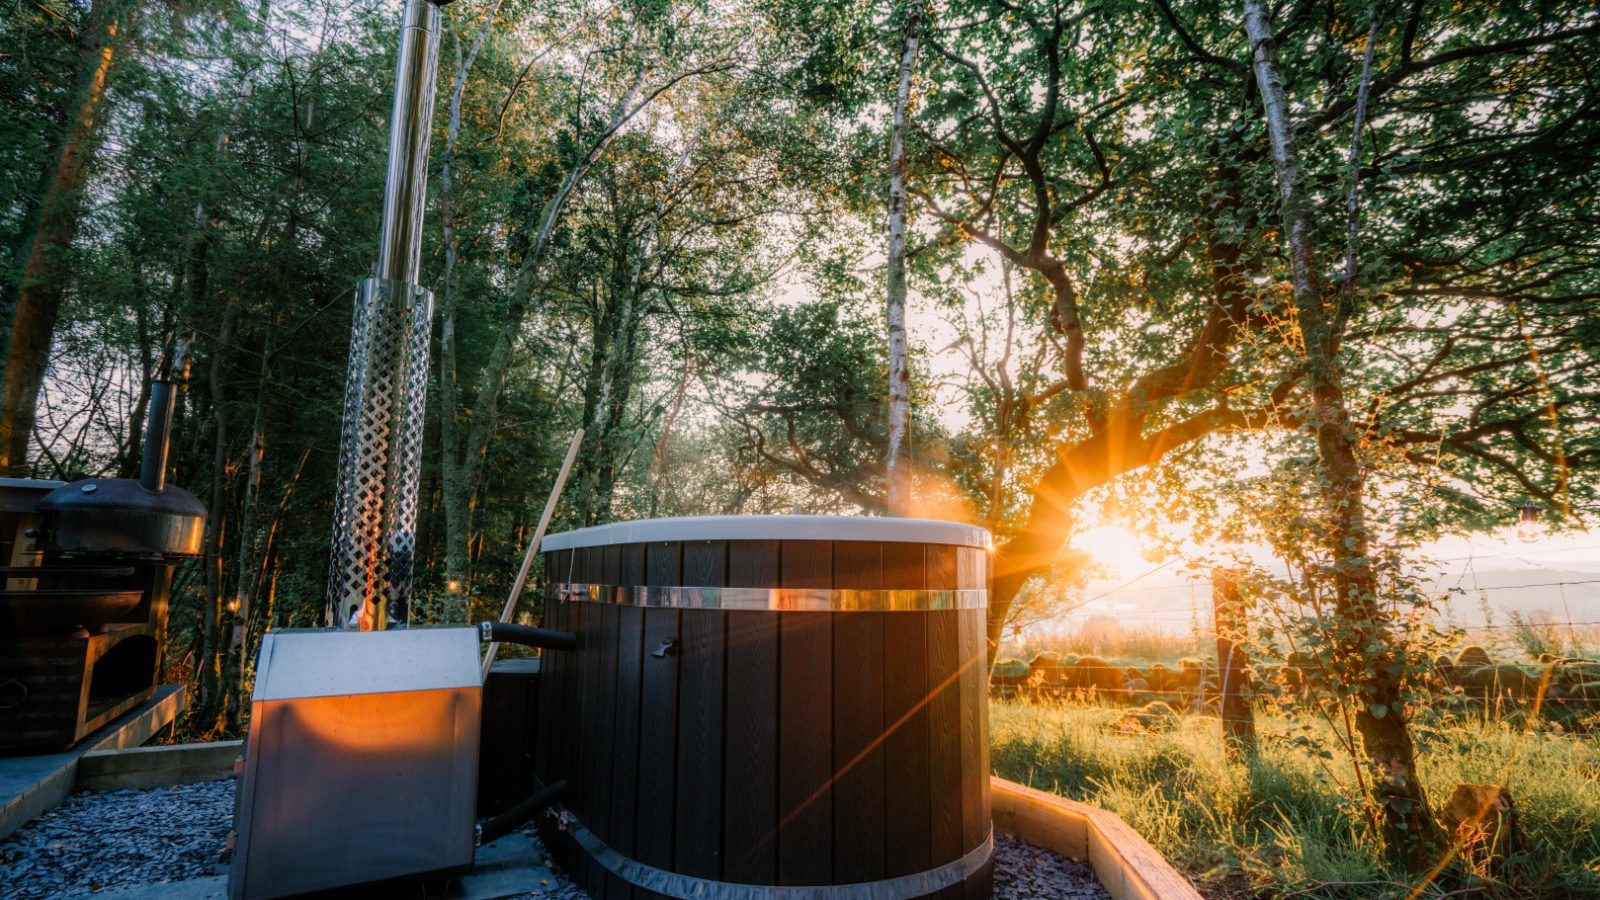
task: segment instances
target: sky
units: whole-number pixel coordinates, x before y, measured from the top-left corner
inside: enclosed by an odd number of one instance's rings
[[[1439,596],[1442,623],[1470,628],[1504,628],[1513,610],[1533,620],[1578,626],[1600,626],[1600,530],[1547,535],[1531,543],[1518,540],[1509,530],[1502,534],[1451,536],[1426,544],[1418,555],[1437,561],[1441,576],[1431,581],[1429,588]],[[1096,616],[1113,616],[1125,627],[1147,627],[1174,634],[1189,633],[1195,622],[1209,619],[1210,599],[1208,583],[1184,573],[1181,558],[1145,559],[1133,533],[1115,526],[1092,529],[1074,542],[1074,547],[1087,552],[1109,570],[1106,577],[1094,579],[1080,593],[1081,606],[1045,630],[1073,630]],[[1254,548],[1263,561],[1266,554]]]

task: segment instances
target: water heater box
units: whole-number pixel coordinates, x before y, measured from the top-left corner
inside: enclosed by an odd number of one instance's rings
[[[270,632],[263,640],[252,701],[252,722],[236,804],[236,846],[229,877],[229,896],[235,900],[260,900],[386,879],[465,868],[472,863],[481,698],[479,646],[475,629],[454,627],[365,632],[318,630]]]

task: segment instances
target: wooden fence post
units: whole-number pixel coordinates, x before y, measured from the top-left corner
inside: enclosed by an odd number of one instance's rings
[[[1235,759],[1255,755],[1257,745],[1248,668],[1249,662],[1243,643],[1248,634],[1244,604],[1233,572],[1218,569],[1213,575],[1212,593],[1220,688],[1219,709],[1227,752]]]

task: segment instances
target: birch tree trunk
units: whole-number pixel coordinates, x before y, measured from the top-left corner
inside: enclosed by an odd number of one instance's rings
[[[95,0],[81,31],[77,48],[80,62],[77,107],[42,201],[37,224],[29,242],[20,290],[17,295],[6,352],[3,392],[0,396],[0,476],[21,476],[27,474],[27,453],[35,419],[35,409],[48,365],[56,322],[68,279],[68,257],[80,225],[82,189],[96,153],[108,76],[115,58],[124,0]]]
[[[886,505],[890,516],[905,516],[910,512],[911,473],[904,457],[910,429],[910,405],[905,314],[906,290],[905,258],[906,210],[906,167],[904,137],[912,77],[916,64],[920,26],[923,13],[922,0],[910,0],[907,7],[904,45],[900,64],[890,144],[888,216],[889,238],[886,280],[888,351],[888,445],[885,463]]]
[[[1322,288],[1323,276],[1317,262],[1308,201],[1302,189],[1297,147],[1281,78],[1271,28],[1262,0],[1244,0],[1244,17],[1262,100],[1290,260],[1292,293],[1305,347],[1304,382],[1312,397],[1316,444],[1322,469],[1321,492],[1331,518],[1327,538],[1334,560],[1335,607],[1340,620],[1335,626],[1335,640],[1343,660],[1359,681],[1354,692],[1356,726],[1374,773],[1373,788],[1382,819],[1386,849],[1392,859],[1415,869],[1427,868],[1444,842],[1418,775],[1415,747],[1409,732],[1400,679],[1407,663],[1382,620],[1377,598],[1377,576],[1369,554],[1369,533],[1364,514],[1364,474],[1359,464],[1338,355],[1343,317]]]

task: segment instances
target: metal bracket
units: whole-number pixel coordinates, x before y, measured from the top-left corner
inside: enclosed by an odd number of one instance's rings
[[[677,644],[676,639],[667,639],[650,652],[650,656],[659,659],[677,655]]]

